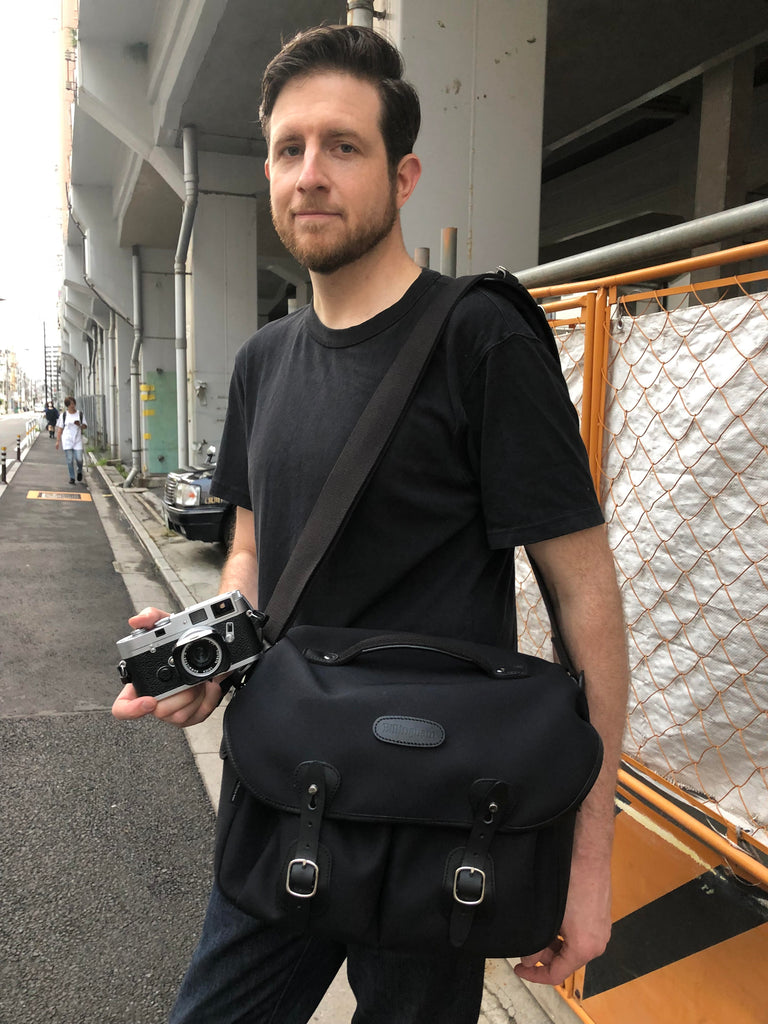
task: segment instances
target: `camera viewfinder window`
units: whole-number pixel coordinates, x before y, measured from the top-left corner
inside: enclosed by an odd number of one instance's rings
[[[199,608],[189,612],[190,624],[197,624],[207,620],[207,613],[205,608]]]
[[[225,598],[225,599],[211,606],[215,617],[220,617],[227,614],[231,614],[234,610],[233,604],[231,598]]]

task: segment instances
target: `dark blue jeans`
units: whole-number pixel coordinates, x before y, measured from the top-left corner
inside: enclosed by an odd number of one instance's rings
[[[483,989],[484,959],[454,952],[438,957],[416,956],[341,944],[313,937],[291,937],[239,911],[214,886],[199,942],[170,1017],[170,1024],[307,1024],[346,957],[348,978],[358,1004],[351,1024],[477,1024]]]

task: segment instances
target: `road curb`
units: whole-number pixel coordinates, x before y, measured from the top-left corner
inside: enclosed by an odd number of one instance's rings
[[[154,563],[165,584],[179,604],[181,610],[198,602],[165,558],[162,553],[133,512],[120,485],[116,484],[89,451],[88,456],[93,468],[97,470],[102,480],[109,490],[138,539]]]

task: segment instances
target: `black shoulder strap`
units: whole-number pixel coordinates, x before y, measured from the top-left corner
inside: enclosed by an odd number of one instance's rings
[[[311,513],[264,611],[269,618],[263,632],[270,643],[274,643],[288,625],[300,600],[329,548],[343,527],[385,451],[423,374],[449,315],[462,296],[485,276],[479,275],[454,279],[442,278],[437,279],[422,301],[426,307],[363,411],[323,486]]]

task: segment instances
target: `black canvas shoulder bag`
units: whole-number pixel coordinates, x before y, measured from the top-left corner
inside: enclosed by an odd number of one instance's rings
[[[332,470],[265,611],[264,650],[232,698],[224,717],[224,766],[215,857],[216,876],[223,893],[243,911],[295,933],[312,932],[340,941],[425,953],[456,947],[491,957],[524,955],[544,948],[559,932],[567,894],[575,816],[601,768],[602,744],[589,720],[583,684],[560,639],[545,586],[542,591],[549,611],[559,664],[494,646],[417,634],[315,626],[288,627],[297,604],[375,469],[416,388],[451,310],[469,288],[484,280],[504,288],[527,318],[544,317],[529,295],[508,273],[438,282],[433,299],[371,399]]]

